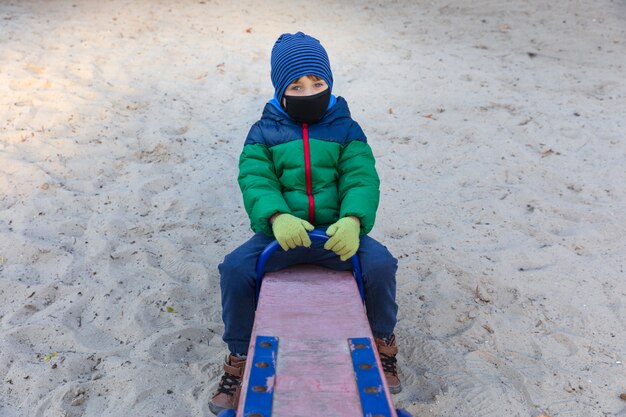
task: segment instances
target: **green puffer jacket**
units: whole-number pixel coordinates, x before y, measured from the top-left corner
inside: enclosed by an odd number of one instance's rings
[[[346,216],[357,216],[361,222],[361,233],[365,234],[372,230],[379,201],[379,178],[375,168],[375,160],[362,129],[351,117],[346,101],[339,96],[335,105],[331,107],[320,121],[311,125],[299,124],[269,102],[265,107],[262,118],[252,126],[240,157],[238,182],[242,192],[245,208],[250,218],[252,231],[273,235],[269,219],[274,213],[288,213],[311,222],[316,228],[324,228]]]

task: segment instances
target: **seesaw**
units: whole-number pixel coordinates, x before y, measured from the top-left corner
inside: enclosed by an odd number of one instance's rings
[[[411,417],[406,411],[395,409],[388,389],[364,307],[364,289],[359,260],[356,254],[351,260],[354,271],[337,271],[313,265],[298,265],[273,273],[264,273],[265,264],[273,253],[280,248],[276,241],[265,248],[257,263],[257,307],[238,409],[221,411],[219,417]],[[315,230],[309,234],[312,239],[329,239],[323,231]]]

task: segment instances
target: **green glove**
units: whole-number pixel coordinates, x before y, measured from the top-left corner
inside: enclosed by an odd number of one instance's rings
[[[313,230],[314,226],[304,220],[287,213],[277,215],[272,224],[272,229],[275,237],[282,249],[285,251],[296,248],[298,246],[310,247],[311,241],[307,232]]]
[[[343,262],[353,256],[357,251],[359,247],[359,242],[360,226],[359,221],[349,217],[345,217],[328,227],[326,234],[331,237],[325,244],[324,249],[331,250],[338,255]]]

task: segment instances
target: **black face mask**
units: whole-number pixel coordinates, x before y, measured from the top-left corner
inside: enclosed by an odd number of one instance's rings
[[[320,120],[326,112],[330,99],[330,89],[328,88],[322,92],[309,96],[284,96],[285,102],[286,104],[285,109],[289,116],[296,121],[303,123],[314,123]]]

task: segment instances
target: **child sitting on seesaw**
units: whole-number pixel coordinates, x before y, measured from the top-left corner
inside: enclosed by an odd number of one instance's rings
[[[266,264],[266,272],[272,272],[300,263],[314,264],[337,270],[348,270],[352,268],[349,258],[358,253],[361,263],[367,315],[390,391],[394,393],[400,392],[401,386],[397,371],[394,329],[396,324],[397,306],[395,301],[397,261],[383,245],[367,235],[373,227],[379,200],[379,180],[372,151],[360,126],[352,119],[345,99],[332,95],[333,78],[327,53],[318,40],[303,33],[280,35],[273,48],[271,56],[271,78],[275,91],[274,97],[265,105],[261,119],[251,127],[240,156],[238,181],[255,236],[226,256],[219,268],[221,277],[222,315],[225,327],[223,338],[230,351],[224,363],[224,373],[209,404],[210,410],[216,414],[225,409],[235,409],[238,403],[243,373],[255,315],[255,268],[258,256],[275,238],[284,251],[276,251]],[[311,241],[307,233],[315,228],[324,230],[330,238],[325,242]]]

